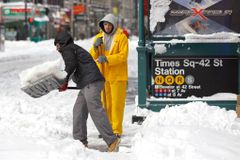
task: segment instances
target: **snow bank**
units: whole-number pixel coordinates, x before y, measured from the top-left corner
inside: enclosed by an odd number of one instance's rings
[[[239,160],[239,153],[238,149],[240,146],[240,122],[236,122],[236,113],[233,111],[227,111],[215,106],[209,106],[205,103],[201,102],[193,102],[185,105],[164,108],[158,113],[153,113],[147,117],[143,124],[143,128],[141,130],[134,138],[134,142],[133,149],[139,160],[151,159],[172,160],[215,160],[224,159]]]
[[[205,34],[186,34],[184,35],[185,39],[186,40],[174,39],[173,39],[169,41],[152,41],[157,44],[158,43],[172,43],[170,44],[174,45],[178,43],[239,43],[240,41],[240,34],[229,32],[217,32],[219,33]],[[157,35],[156,37],[158,37]],[[160,35],[159,37],[161,37]]]
[[[209,42],[220,43],[218,42],[223,43],[223,42],[230,43],[235,43],[240,42],[240,37],[239,39],[240,34],[228,32],[220,32],[216,33],[204,35],[196,34],[185,34],[185,38],[186,38],[185,42],[187,43],[196,42],[200,42],[211,43]]]
[[[23,59],[23,60],[28,58],[37,57],[41,57],[46,56],[50,54],[52,55],[56,55],[56,51],[57,52],[55,47],[53,44],[53,40],[51,39],[52,40],[48,40],[36,43],[35,42],[25,41],[5,41],[5,50],[4,52],[0,52],[0,60],[1,62],[8,61]]]
[[[61,58],[60,57],[57,53],[55,46],[53,44],[53,39],[49,40],[43,41],[37,43],[26,41],[6,41],[6,48],[4,52],[0,52],[0,62],[4,62],[8,61],[17,60],[21,59],[22,60],[28,59],[36,57],[45,57],[49,55],[51,55],[52,59],[55,57]],[[138,44],[138,37],[130,37],[129,42],[128,64],[128,69],[129,77],[137,77],[137,52],[136,48]],[[82,47],[86,50],[89,51],[92,45],[93,38],[89,38],[91,39],[87,39],[75,41],[76,44]]]
[[[37,56],[46,55],[44,62],[49,58],[60,55],[51,53],[56,52],[52,41],[44,41],[36,45],[30,42],[7,42],[7,51],[1,53],[0,58],[1,64],[5,63],[6,71],[1,72],[0,81],[0,134],[0,159],[23,160],[31,159],[38,160],[46,159],[50,160],[83,159],[89,160],[98,159],[110,160],[114,159],[137,160],[147,159],[152,160],[217,160],[221,159],[238,160],[240,155],[239,151],[240,145],[240,119],[236,118],[236,113],[233,111],[228,111],[215,106],[209,106],[205,103],[201,102],[194,102],[179,106],[168,107],[156,113],[138,108],[138,112],[147,113],[148,117],[141,126],[133,124],[131,124],[131,117],[134,113],[135,105],[126,105],[123,124],[124,130],[121,143],[121,148],[125,147],[126,151],[115,153],[100,152],[93,149],[84,149],[80,142],[72,140],[72,108],[79,91],[71,90],[61,93],[54,91],[39,99],[33,99],[21,91],[19,85],[20,81],[18,76],[23,67],[27,67],[29,62],[23,56],[27,55],[30,61],[34,61]],[[129,47],[129,76],[136,74],[137,62],[137,52],[135,47],[137,46],[137,37],[131,37]],[[88,127],[89,145],[97,149],[107,146],[102,140],[97,138],[98,133],[89,115]],[[5,55],[10,61],[16,57],[24,62],[20,66],[19,61],[10,63],[19,66],[7,69],[10,66],[2,59],[1,55]],[[76,41],[81,45],[89,49],[91,42],[87,41]],[[220,99],[226,97],[221,94],[216,94],[214,99]],[[57,66],[57,62],[49,62],[53,68]],[[164,47],[159,46],[159,52],[164,51]],[[228,95],[229,100],[231,97],[236,99],[236,95]],[[49,69],[47,64],[42,68]],[[29,77],[34,75],[30,72]],[[134,86],[129,85],[130,89]],[[127,148],[132,146],[132,149]],[[25,74],[25,81],[27,77]]]
[[[63,61],[60,60],[62,59],[59,59],[55,61],[51,61],[40,64],[31,68],[25,70],[20,73],[19,75],[21,83],[22,86],[26,86],[33,83],[42,78],[52,74],[57,78],[59,79],[63,79],[65,78],[67,74],[64,70],[64,65]]]

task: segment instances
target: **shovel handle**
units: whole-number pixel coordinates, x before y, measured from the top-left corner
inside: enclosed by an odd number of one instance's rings
[[[81,88],[75,87],[69,87],[66,89],[79,89]]]

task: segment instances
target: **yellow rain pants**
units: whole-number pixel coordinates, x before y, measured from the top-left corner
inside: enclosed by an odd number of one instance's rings
[[[127,81],[106,81],[105,84],[105,89],[106,103],[104,103],[103,97],[104,95],[102,94],[103,105],[106,111],[110,122],[112,126],[113,132],[116,134],[122,134],[122,126],[124,111],[125,104],[126,94]]]

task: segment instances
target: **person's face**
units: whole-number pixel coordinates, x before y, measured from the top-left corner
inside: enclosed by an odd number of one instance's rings
[[[103,25],[105,32],[109,34],[110,33],[111,33],[113,29],[113,25],[112,24],[108,22],[104,22]]]

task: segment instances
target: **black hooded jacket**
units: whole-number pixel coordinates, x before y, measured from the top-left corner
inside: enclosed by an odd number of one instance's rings
[[[67,32],[62,32],[57,35],[55,39],[54,44],[55,46],[58,42],[59,43],[61,47],[59,52],[60,52],[62,56],[65,63],[65,70],[67,73],[67,82],[72,74],[73,74],[72,79],[77,85],[78,88],[83,88],[87,85],[93,82],[100,80],[104,80],[104,79],[97,66],[90,54],[90,53],[85,50],[81,47],[75,44],[74,45],[73,39],[69,33]]]

